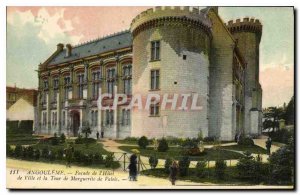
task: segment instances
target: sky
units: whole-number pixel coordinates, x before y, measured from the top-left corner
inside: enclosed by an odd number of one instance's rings
[[[56,49],[57,43],[70,43],[74,45],[111,34],[117,32],[128,29],[132,20],[135,16],[150,7],[89,7],[7,7],[7,25],[6,80],[8,86],[13,86],[29,88],[37,88],[38,80],[36,71],[38,68],[38,64],[44,62]],[[263,33],[260,46],[260,81],[263,91],[263,107],[274,106],[278,106],[288,102],[294,93],[294,17],[292,8],[277,7],[219,7],[219,14],[224,22],[234,19],[248,17],[254,17],[260,20],[263,25]]]

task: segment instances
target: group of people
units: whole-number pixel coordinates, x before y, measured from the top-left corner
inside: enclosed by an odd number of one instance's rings
[[[100,135],[98,131],[97,131],[96,136],[98,141]],[[101,137],[103,140],[104,136],[104,131],[101,131]]]
[[[138,163],[137,160],[138,158],[136,154],[132,154],[130,157],[130,162],[128,167],[129,171],[129,181],[137,181],[137,173],[138,175],[137,164]],[[174,160],[169,168],[169,173],[170,171],[169,178],[170,182],[171,180],[172,185],[175,185],[175,183],[177,179],[177,175],[179,171],[179,167],[177,162]]]

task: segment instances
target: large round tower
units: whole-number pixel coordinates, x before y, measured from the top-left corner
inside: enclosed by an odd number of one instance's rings
[[[159,94],[161,98],[160,104],[151,105],[149,110],[134,108],[132,112],[132,136],[140,136],[145,135],[149,137],[175,136],[184,137],[196,137],[201,129],[203,136],[207,136],[208,126],[208,109],[209,57],[211,33],[210,29],[211,24],[208,18],[198,9],[190,7],[154,7],[156,8],[146,10],[134,18],[131,24],[131,30],[133,37],[133,95],[141,94],[145,103],[145,97],[149,94]],[[193,98],[198,93],[197,106],[201,106],[201,110],[191,110],[189,107],[185,109],[180,106],[183,99],[183,94],[190,94]],[[166,109],[163,109],[162,100],[165,94],[168,94],[167,98],[175,100],[175,94],[179,94],[176,109],[172,109],[171,103],[168,103]],[[187,105],[191,105],[191,96],[188,101]]]
[[[242,54],[247,64],[245,71],[245,133],[250,134],[259,134],[261,130],[262,121],[262,116],[261,112],[262,108],[262,92],[261,87],[259,81],[259,47],[262,34],[262,25],[258,19],[254,19],[244,18],[242,22],[239,18],[234,23],[232,20],[228,22],[227,27],[236,40],[238,47]]]

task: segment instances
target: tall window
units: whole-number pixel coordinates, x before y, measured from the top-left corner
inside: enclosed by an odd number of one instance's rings
[[[65,119],[66,115],[64,110],[62,113],[62,125],[64,128],[65,124]]]
[[[113,114],[114,116],[114,111],[113,110],[109,111],[111,110],[106,110],[106,125],[110,125],[109,126],[113,125],[114,121],[114,117]]]
[[[154,90],[159,89],[159,70],[151,70],[151,89]]]
[[[126,65],[128,66],[124,66],[123,68],[123,72],[124,88],[124,93],[127,95],[131,95],[132,83],[132,66],[130,65]]]
[[[159,60],[160,58],[160,41],[152,41],[151,44],[151,60]]]
[[[44,92],[42,94],[42,104],[46,104],[47,102],[47,94],[48,93]]]
[[[126,126],[130,125],[130,110],[123,109],[122,112],[122,125]]]
[[[150,107],[150,116],[159,116],[159,104],[157,103],[155,104],[151,104]]]
[[[45,126],[46,126],[47,120],[47,113],[45,112],[43,112],[42,117],[42,125]]]
[[[94,120],[94,126],[97,127],[98,123],[98,111],[95,111],[94,114],[95,119]]]
[[[98,124],[98,111],[91,111],[91,118],[92,120],[91,125],[92,127],[96,127]]]
[[[53,81],[53,87],[54,89],[58,89],[59,85],[59,79],[58,78],[54,78]]]
[[[53,79],[53,91],[52,98],[52,102],[55,103],[57,102],[57,98],[56,100],[57,95],[58,91],[57,93],[59,86],[59,81],[57,77]]]
[[[78,81],[78,99],[83,99],[83,94],[84,80],[84,75],[85,74],[81,73],[77,75]]]
[[[93,99],[98,99],[99,90],[100,84],[101,75],[100,71],[94,71],[92,74],[92,83],[93,81],[92,88],[92,95]]]
[[[113,68],[109,69],[107,71],[107,85],[108,93],[112,95],[114,95],[114,91],[115,79],[115,69]]]
[[[44,80],[43,82],[44,86],[44,90],[48,90],[48,80]]]
[[[94,111],[92,109],[91,114],[91,125],[93,128],[94,124]]]
[[[67,100],[68,100],[68,95],[70,84],[70,76],[65,76],[64,79],[64,99]]]

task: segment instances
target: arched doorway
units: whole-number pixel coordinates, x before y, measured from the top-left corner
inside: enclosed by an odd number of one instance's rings
[[[80,125],[80,113],[77,111],[73,111],[71,112],[72,120],[72,127],[71,129],[74,137],[78,136],[78,133]]]

